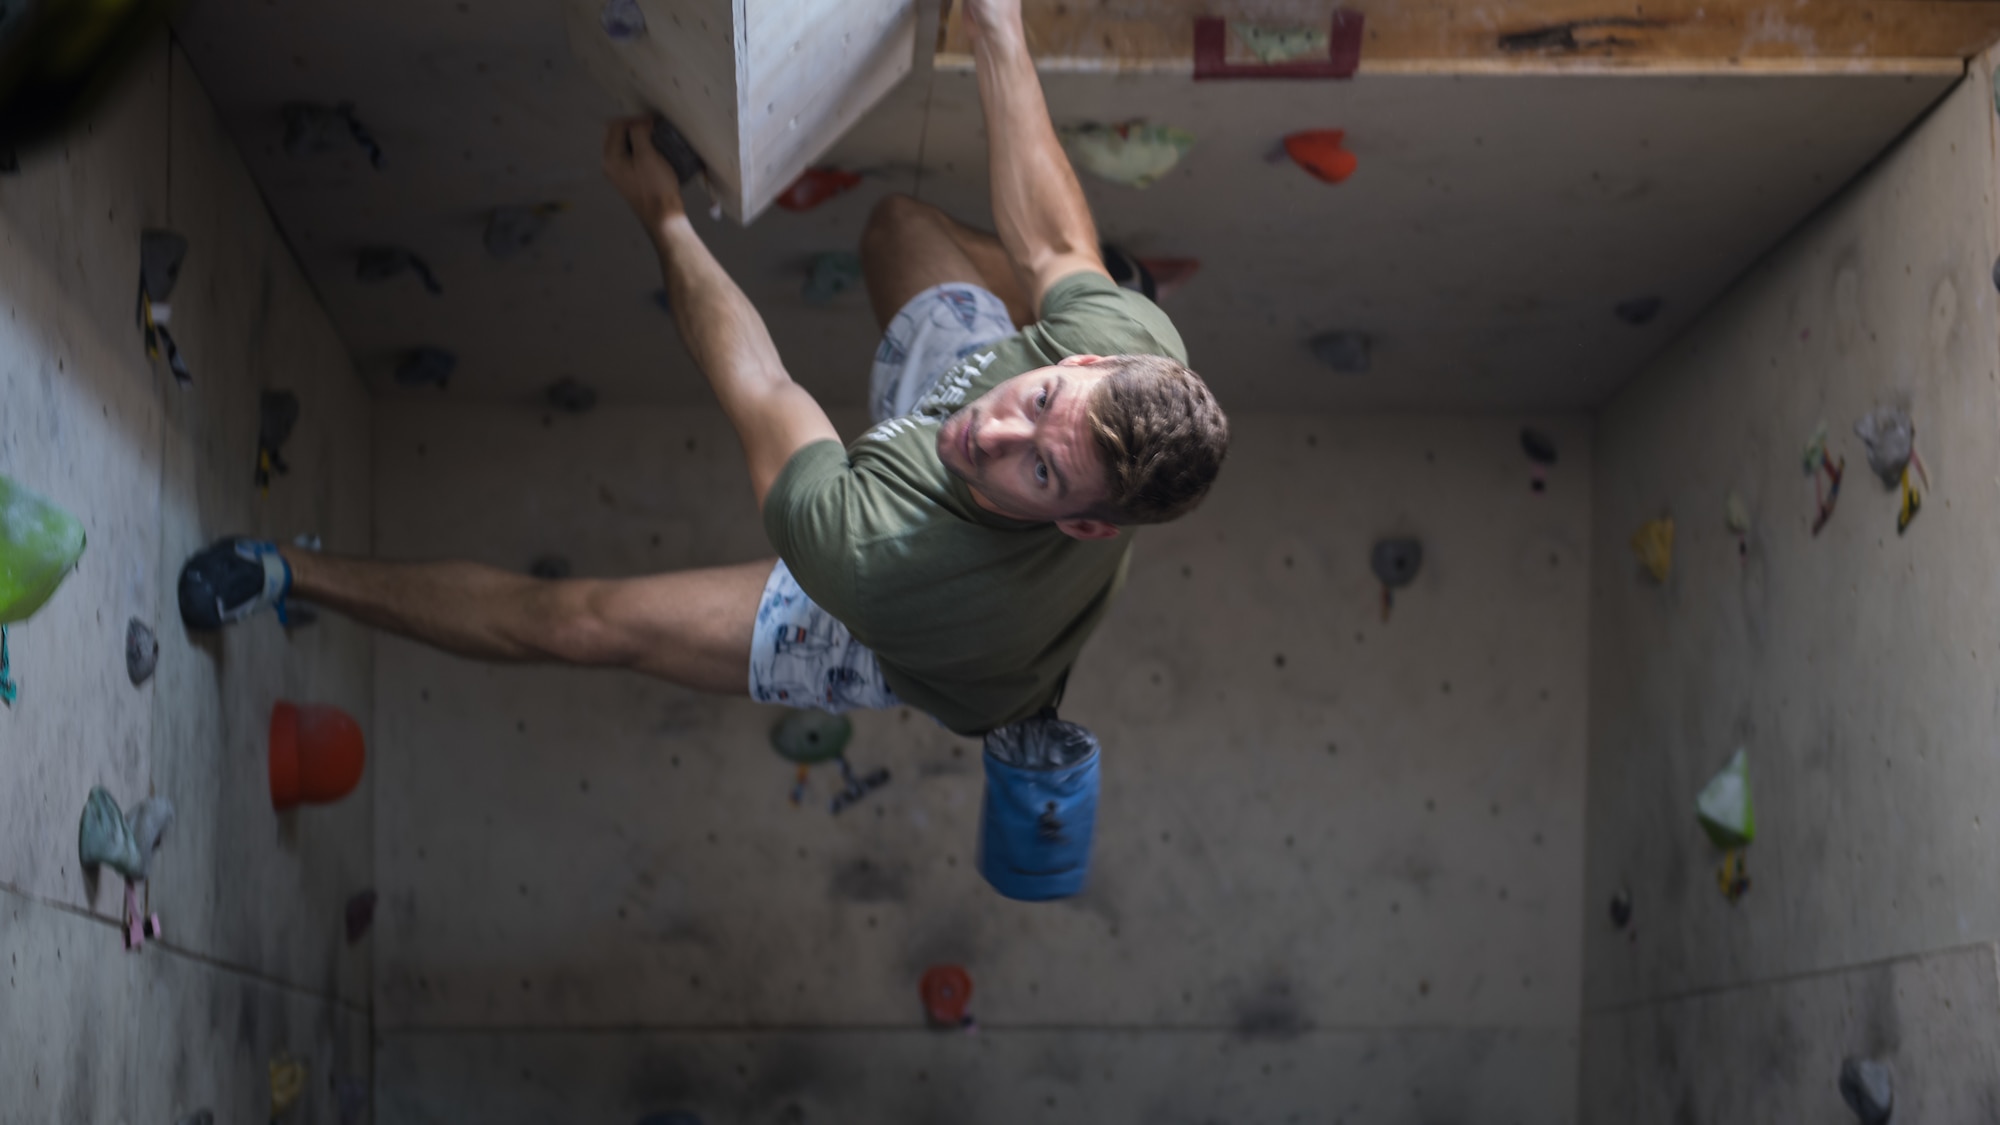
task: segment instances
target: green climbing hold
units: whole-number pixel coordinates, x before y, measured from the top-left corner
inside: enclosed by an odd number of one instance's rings
[[[798,710],[789,713],[773,727],[770,737],[773,749],[783,758],[797,763],[812,764],[835,760],[841,756],[852,735],[852,723],[844,716],[809,710]]]
[[[1093,122],[1063,127],[1058,131],[1062,144],[1075,167],[1109,182],[1144,189],[1169,172],[1194,145],[1194,135],[1178,128],[1133,121],[1111,126]]]
[[[1711,840],[1719,847],[1729,850],[1744,847],[1754,839],[1756,827],[1748,773],[1747,752],[1739,748],[1727,765],[1704,786],[1697,798],[1698,819]]]
[[[79,853],[82,864],[87,868],[103,864],[111,867],[130,879],[144,878],[143,857],[126,818],[104,787],[94,787],[90,793],[81,818],[79,833]]]
[[[8,477],[0,476],[0,625],[21,621],[33,614],[48,600],[76,563],[85,546],[84,528],[74,517],[45,498],[21,486]]]
[[[841,293],[860,286],[863,280],[862,264],[859,255],[850,251],[832,251],[817,254],[812,260],[802,293],[809,304],[825,304]]]

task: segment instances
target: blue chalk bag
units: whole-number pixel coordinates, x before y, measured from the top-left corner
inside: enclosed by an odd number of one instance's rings
[[[1043,901],[1073,896],[1082,890],[1088,870],[1100,784],[1101,747],[1095,735],[1083,726],[1058,719],[1052,707],[1035,717],[991,731],[985,738],[983,757],[986,784],[982,805],[978,864],[981,874],[1002,896],[1023,901]]]

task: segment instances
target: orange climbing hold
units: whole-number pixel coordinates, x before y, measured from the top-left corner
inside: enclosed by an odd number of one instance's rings
[[[774,201],[782,209],[797,212],[807,211],[859,185],[863,180],[859,174],[835,168],[819,167],[808,169]]]
[[[1314,177],[1328,183],[1340,183],[1350,177],[1358,168],[1358,159],[1355,154],[1343,148],[1344,130],[1309,130],[1287,135],[1283,143],[1285,151],[1294,162]]]
[[[972,983],[966,970],[958,965],[943,964],[928,968],[921,979],[920,992],[928,1017],[934,1026],[955,1028],[967,1025],[970,1020],[965,1011],[972,992]]]
[[[274,706],[269,727],[268,769],[273,808],[281,811],[305,803],[328,803],[344,797],[357,786],[366,764],[364,740],[359,724],[345,712],[332,706],[300,705],[281,701]]]

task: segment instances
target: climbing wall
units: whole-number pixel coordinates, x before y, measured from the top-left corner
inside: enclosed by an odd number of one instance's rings
[[[339,806],[277,816],[272,811],[264,768],[266,717],[278,697],[337,704],[366,722],[371,714],[370,641],[357,627],[331,620],[289,636],[267,617],[217,639],[188,636],[175,611],[174,578],[184,555],[221,533],[320,534],[329,548],[361,552],[369,547],[369,436],[366,394],[187,62],[161,38],[117,95],[62,146],[24,155],[20,172],[0,175],[0,472],[47,495],[83,522],[89,543],[76,570],[39,614],[7,630],[18,699],[0,710],[0,1122],[171,1122],[206,1106],[224,1123],[268,1118],[267,1062],[282,1050],[306,1062],[310,1079],[295,1120],[334,1121],[329,1080],[369,1075],[369,947],[344,943],[342,904],[372,878],[372,804],[367,785]],[[127,806],[152,793],[177,805],[141,905],[160,919],[163,936],[133,953],[124,949],[124,882],[116,873],[78,869],[78,816],[93,785]],[[133,313],[142,228],[178,229],[191,244],[174,298],[173,330],[196,379],[187,389],[146,356]],[[270,387],[295,391],[304,413],[286,449],[292,469],[261,498],[254,484],[259,392]],[[158,634],[158,669],[141,687],[129,679],[124,646],[133,618]]]
[[[1957,60],[1901,58],[1748,67],[1721,62],[1594,72],[1542,69],[1365,71],[1353,81],[1193,82],[1185,71],[1048,71],[1043,82],[1059,127],[1144,121],[1188,131],[1192,147],[1150,188],[1082,177],[1103,234],[1138,256],[1199,261],[1200,271],[1164,303],[1230,409],[1575,410],[1590,408],[1663,348],[1714,296],[1894,139],[1958,78]],[[491,0],[431,6],[274,4],[258,0],[201,0],[180,26],[187,45],[348,348],[377,392],[440,398],[436,386],[399,387],[395,372],[412,348],[443,348],[458,357],[449,400],[524,401],[565,375],[587,380],[611,402],[704,407],[711,392],[671,339],[655,257],[627,209],[601,177],[601,121],[624,109],[571,48],[580,26],[586,55],[714,43],[720,22],[674,30],[657,12],[698,6],[648,2],[649,39],[616,44],[602,30],[603,3]],[[870,206],[890,192],[908,193],[990,226],[984,129],[972,74],[925,60],[844,131],[814,133],[815,161],[860,178],[850,190],[802,212],[773,205],[749,226],[697,217],[697,228],[765,316],[794,376],[825,403],[862,406],[859,373],[876,340],[860,289],[807,294],[816,257],[854,251]],[[349,103],[384,153],[381,168],[344,135],[319,154],[292,152],[283,111],[292,102]],[[1359,170],[1339,185],[1318,181],[1283,155],[1283,137],[1304,130],[1340,130]],[[434,270],[441,292],[429,294],[413,275],[363,281],[359,252],[386,244],[414,251]],[[1309,347],[1314,336],[1343,330],[1373,338],[1371,370],[1335,373]],[[485,238],[501,210],[542,212],[533,243],[495,255]],[[695,65],[660,72],[692,82],[733,56],[716,45]],[[754,109],[792,134],[788,104],[766,97]],[[887,6],[857,1],[816,8],[879,17]],[[934,42],[936,5],[925,3],[916,40]],[[804,50],[796,71],[841,61]],[[775,19],[797,6],[764,2]]]
[[[384,1122],[624,1120],[679,1107],[713,1122],[1299,1120],[1569,1121],[1573,1114],[1578,984],[1588,439],[1582,419],[1541,421],[1561,451],[1546,493],[1533,493],[1516,420],[1238,415],[1229,471],[1195,517],[1139,533],[1129,585],[1078,667],[1065,712],[1105,738],[1105,784],[1092,882],[1078,900],[1031,906],[999,899],[974,872],[980,747],[909,711],[858,714],[851,758],[893,780],[836,818],[830,767],[812,775],[802,806],[787,801],[794,774],[766,742],[778,710],[678,690],[626,673],[477,666],[388,638],[378,644],[381,1108]],[[735,441],[719,413],[631,407],[571,417],[512,407],[384,403],[377,416],[379,548],[392,557],[463,556],[518,570],[552,552],[590,576],[733,562],[768,555]],[[917,982],[931,963],[960,963],[972,974],[978,1033],[927,1030]],[[1378,535],[1421,536],[1427,562],[1385,621],[1368,551]]]
[[[1996,330],[1995,102],[1988,56],[1921,127],[1749,276],[1600,416],[1593,519],[1589,811],[1582,1107],[1592,1121],[1843,1120],[1836,1082],[1844,1056],[1874,1057],[1894,1066],[1896,1121],[1989,1121],[2000,1096],[2000,878],[1991,856],[2000,762],[1993,754],[2000,511],[2000,330]],[[1750,888],[1732,905],[1713,874],[1722,857],[1696,827],[1695,793],[1738,747],[1746,751],[1758,829],[1745,854]],[[1880,406],[1905,409],[1916,426],[1922,508],[1899,534],[1900,493],[1873,474],[1854,422]],[[1642,576],[1624,540],[1642,522],[1668,512],[1676,522],[1675,566],[1664,586]],[[1817,535],[1818,496],[1801,454],[1821,421],[1844,485]],[[1741,545],[1725,525],[1726,497],[1736,492],[1750,521]],[[1628,928],[1615,929],[1606,905],[1623,888],[1633,904]]]

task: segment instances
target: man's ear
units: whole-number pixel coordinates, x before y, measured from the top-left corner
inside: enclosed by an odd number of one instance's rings
[[[1092,354],[1080,354],[1066,357],[1058,362],[1057,366],[1084,366],[1103,362],[1105,357]]]
[[[1075,539],[1085,541],[1115,538],[1120,534],[1120,528],[1115,524],[1102,520],[1086,518],[1072,518],[1055,521],[1055,526],[1065,534]]]

